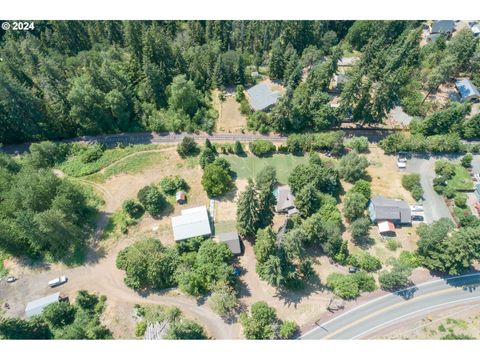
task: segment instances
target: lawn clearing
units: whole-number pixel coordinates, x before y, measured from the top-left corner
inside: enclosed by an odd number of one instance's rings
[[[217,122],[217,132],[240,132],[241,130],[246,128],[247,122],[246,116],[243,115],[240,111],[240,104],[236,101],[235,96],[233,92],[228,93],[223,102],[219,100],[219,90],[214,90],[212,95],[214,107],[217,111],[219,115]]]
[[[95,173],[121,159],[128,155],[141,151],[157,149],[158,145],[131,145],[133,146],[111,148],[104,151],[101,157],[94,161],[88,163],[84,163],[79,155],[71,156],[58,167],[67,175],[75,177],[79,177]]]
[[[302,156],[295,156],[291,154],[275,154],[269,157],[261,158],[254,156],[244,156],[244,157],[233,155],[228,155],[224,156],[230,163],[234,172],[236,172],[238,180],[239,179],[255,178],[257,173],[267,166],[274,166],[277,172],[277,178],[280,183],[285,184],[287,183],[289,174],[295,166],[308,162],[308,157]]]
[[[456,165],[455,175],[449,180],[448,181],[448,186],[452,188],[457,191],[465,191],[472,190],[474,186],[473,182],[469,173],[467,169],[460,165]]]

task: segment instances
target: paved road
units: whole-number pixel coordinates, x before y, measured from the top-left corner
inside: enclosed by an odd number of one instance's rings
[[[394,293],[386,295],[359,306],[342,314],[302,335],[301,339],[362,339],[371,337],[384,328],[406,320],[412,317],[426,314],[435,309],[444,308],[462,303],[476,302],[480,303],[480,273],[466,275],[431,281]]]

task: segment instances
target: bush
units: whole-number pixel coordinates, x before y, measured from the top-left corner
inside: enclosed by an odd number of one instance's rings
[[[180,176],[176,175],[177,176],[168,176],[163,178],[160,182],[160,187],[164,193],[169,195],[173,195],[179,190],[187,190],[187,184],[184,179],[183,180]]]
[[[473,155],[470,153],[468,153],[464,155],[461,160],[461,165],[466,168],[471,168],[472,166]]]
[[[366,199],[370,199],[371,197],[371,183],[366,180],[362,179],[360,179],[355,182],[353,186],[350,190],[350,192],[356,192],[362,194]]]
[[[371,226],[371,222],[369,218],[363,217],[352,222],[350,226],[350,231],[352,238],[355,242],[358,242],[368,237]]]
[[[391,251],[396,251],[401,245],[397,240],[393,239],[388,239],[385,244],[386,248]]]
[[[423,195],[423,190],[420,181],[420,174],[412,173],[414,174],[407,174],[402,176],[402,185],[406,190],[410,191],[411,194],[414,199],[418,201],[418,200],[422,199]]]
[[[467,204],[467,195],[463,193],[457,193],[454,198],[454,201],[455,205],[461,208],[465,208]]]
[[[298,325],[293,321],[283,321],[280,327],[279,331],[279,335],[280,339],[291,339],[298,331]]]
[[[51,326],[55,328],[60,328],[70,324],[75,320],[75,316],[76,310],[70,303],[66,302],[58,302],[49,305],[42,310],[42,315]]]
[[[369,166],[368,161],[365,156],[361,156],[354,152],[352,152],[342,157],[339,163],[338,171],[340,176],[347,181],[354,182],[366,176],[366,168]]]
[[[411,268],[407,266],[401,262],[397,260],[392,260],[392,269],[389,271],[382,271],[379,275],[379,280],[381,288],[387,290],[395,290],[406,286],[410,283],[409,278],[412,272]]]
[[[373,256],[366,252],[362,252],[360,253],[354,254],[350,256],[348,261],[350,265],[358,267],[363,270],[370,272],[379,270],[382,267],[381,262],[377,257]]]
[[[138,337],[143,337],[146,331],[147,327],[147,322],[143,320],[139,322],[138,322],[135,327],[135,336]]]
[[[375,280],[372,275],[370,275],[364,272],[358,272],[348,276],[351,276],[357,284],[358,287],[360,292],[371,292],[376,290],[377,286]]]
[[[181,142],[177,146],[177,151],[179,155],[183,158],[190,156],[194,156],[198,154],[199,150],[199,148],[197,144],[193,138],[191,137],[184,137]]]
[[[123,211],[128,214],[131,218],[137,219],[141,217],[144,213],[145,210],[143,206],[138,202],[132,199],[130,199],[123,202],[122,207]]]
[[[102,145],[96,144],[96,145],[89,147],[81,153],[80,158],[80,160],[84,163],[88,163],[93,162],[97,160],[103,155],[104,151],[104,149]]]
[[[269,155],[274,152],[275,152],[276,148],[274,144],[271,141],[259,139],[254,141],[249,144],[249,147],[253,154],[259,157],[261,157]]]
[[[447,160],[437,160],[435,163],[435,172],[437,175],[442,177],[448,180],[448,179],[452,178],[455,174],[456,170],[455,164],[454,164]]]
[[[353,299],[359,296],[360,292],[358,285],[354,278],[352,276],[335,273],[331,273],[327,278],[327,286],[332,289],[333,293],[343,299]]]
[[[345,146],[346,144],[346,147],[351,149],[357,152],[358,153],[363,153],[368,152],[368,138],[363,136],[359,136],[361,137],[354,137],[346,141]]]
[[[140,202],[148,213],[152,216],[159,216],[166,207],[167,206],[167,202],[163,194],[159,190],[158,188],[154,186],[148,185],[139,190],[137,196]]]

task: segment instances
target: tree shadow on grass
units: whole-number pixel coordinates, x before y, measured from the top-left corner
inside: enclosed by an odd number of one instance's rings
[[[288,307],[293,306],[295,309],[299,303],[304,299],[308,298],[312,295],[327,290],[327,287],[321,283],[320,278],[315,274],[305,283],[304,287],[298,290],[291,290],[282,288],[278,288],[276,294],[273,296],[283,301]]]

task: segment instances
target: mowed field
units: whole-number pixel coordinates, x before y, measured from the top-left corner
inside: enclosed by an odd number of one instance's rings
[[[225,157],[231,164],[231,169],[235,172],[238,179],[254,178],[264,167],[269,166],[275,167],[277,174],[277,178],[280,183],[286,184],[290,173],[294,167],[300,164],[308,162],[308,157],[304,156],[296,156],[289,154],[275,154],[271,156],[263,158],[261,158],[251,155],[247,156],[225,155]]]

